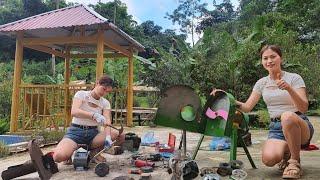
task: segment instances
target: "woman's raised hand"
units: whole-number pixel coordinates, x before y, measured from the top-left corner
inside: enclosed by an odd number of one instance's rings
[[[278,73],[276,76],[275,83],[276,81],[276,85],[277,85],[279,89],[284,90],[289,90],[291,87],[288,83],[281,78],[281,73]]]

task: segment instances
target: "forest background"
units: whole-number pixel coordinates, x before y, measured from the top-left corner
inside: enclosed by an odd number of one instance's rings
[[[146,21],[139,24],[133,20],[132,15],[128,14],[126,5],[119,0],[111,2],[94,4],[89,6],[106,18],[114,22],[117,26],[146,47],[146,52],[137,54],[134,63],[134,84],[139,85],[145,85],[157,87],[161,90],[176,84],[184,84],[193,87],[204,100],[213,87],[223,89],[231,93],[238,99],[244,101],[249,95],[255,82],[260,78],[267,75],[260,62],[259,51],[264,44],[276,44],[282,47],[284,60],[283,67],[286,71],[299,73],[305,81],[310,102],[309,113],[320,114],[319,106],[320,98],[320,0],[239,0],[239,8],[234,8],[229,0],[225,0],[220,4],[213,2],[214,10],[208,10],[207,5],[199,0],[179,0],[179,6],[172,12],[163,15],[180,26],[182,34],[177,34],[175,30],[163,28],[152,21]],[[51,56],[24,48],[23,76],[22,81],[26,83],[39,84],[56,84],[63,83],[64,65],[63,59],[56,58],[56,63],[52,64]],[[8,130],[10,118],[11,100],[15,46],[15,40],[5,36],[0,36],[0,134]],[[1,0],[0,5],[0,24],[4,24],[48,11],[73,5],[62,0]],[[72,74],[71,80],[84,80],[88,83],[94,82],[95,74],[95,59],[82,59],[80,60],[71,60]],[[118,87],[125,87],[127,82],[127,60],[118,59],[105,62],[104,71],[117,81]],[[187,34],[193,37],[196,33],[203,34],[201,39],[196,42],[192,39],[192,43],[186,43]],[[265,105],[261,100],[255,110],[265,110]]]

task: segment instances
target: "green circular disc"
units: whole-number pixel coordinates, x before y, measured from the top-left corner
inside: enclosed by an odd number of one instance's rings
[[[195,111],[193,107],[189,105],[186,106],[181,109],[181,116],[183,120],[187,121],[191,121],[195,120],[195,115],[196,117]]]

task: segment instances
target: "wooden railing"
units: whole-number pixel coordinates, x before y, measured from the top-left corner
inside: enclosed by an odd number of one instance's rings
[[[20,96],[19,117],[18,128],[21,130],[27,130],[42,129],[47,128],[50,130],[56,130],[60,128],[64,128],[68,127],[71,121],[71,107],[72,99],[75,93],[80,90],[89,90],[93,88],[93,84],[77,85],[36,85],[24,84],[20,86]],[[111,102],[113,115],[113,124],[126,124],[126,106],[127,98],[126,93],[126,89],[115,89],[105,97]],[[134,91],[134,96],[138,96],[145,95],[143,91]],[[156,96],[155,93],[151,93],[152,98]]]

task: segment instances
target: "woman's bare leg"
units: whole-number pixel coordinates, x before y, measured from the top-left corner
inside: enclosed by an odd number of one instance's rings
[[[262,162],[267,166],[271,167],[280,162],[283,158],[284,152],[288,151],[288,146],[286,142],[287,141],[275,139],[268,139],[265,143],[262,150]]]
[[[54,148],[53,158],[55,162],[60,162],[68,160],[72,155],[73,153],[78,147],[77,143],[76,143],[72,140],[68,138],[63,138],[59,143],[55,149]]]
[[[300,160],[300,155],[301,145],[307,143],[310,137],[310,131],[307,123],[296,114],[292,112],[286,112],[282,114],[281,119],[281,123],[284,135],[290,151],[291,155],[291,159]]]

